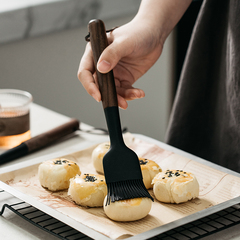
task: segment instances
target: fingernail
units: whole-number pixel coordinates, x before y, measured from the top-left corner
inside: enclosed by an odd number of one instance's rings
[[[100,100],[97,94],[92,94],[92,97],[98,102],[100,102]]]
[[[99,71],[104,73],[109,72],[111,68],[111,64],[108,62],[104,60],[102,60],[99,64],[98,62],[98,67],[97,65],[98,71]]]

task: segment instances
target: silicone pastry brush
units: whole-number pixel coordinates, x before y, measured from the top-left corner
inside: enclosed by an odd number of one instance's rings
[[[94,62],[98,80],[99,87],[101,94],[102,101],[110,139],[110,148],[103,158],[103,165],[105,177],[108,189],[107,201],[106,204],[120,200],[144,197],[147,197],[153,200],[153,199],[145,187],[142,178],[142,174],[138,157],[135,152],[134,152],[125,145],[122,134],[121,127],[116,90],[113,72],[113,70],[106,74],[99,73],[96,67],[99,58],[104,49],[108,46],[108,44],[105,27],[103,21],[96,19],[89,21],[88,27],[93,54]]]

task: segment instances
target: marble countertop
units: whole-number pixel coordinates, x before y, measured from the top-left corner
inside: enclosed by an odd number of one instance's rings
[[[96,18],[104,20],[124,16],[137,12],[138,8],[140,4],[140,0],[123,0],[119,1],[105,0],[21,0],[23,1],[15,0],[0,0],[0,44],[18,40],[22,40],[27,38],[62,30],[82,26],[86,26],[89,20]]]

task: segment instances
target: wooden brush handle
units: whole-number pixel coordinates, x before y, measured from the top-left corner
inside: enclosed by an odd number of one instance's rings
[[[67,135],[72,133],[79,129],[79,121],[76,119],[71,119],[70,121],[57,127],[53,129],[36,136],[24,142],[27,145],[29,153],[42,148],[51,144],[57,140],[61,139],[63,137],[67,136]]]
[[[101,94],[103,107],[104,109],[108,107],[117,106],[118,106],[117,96],[114,78],[113,72],[112,70],[109,72],[105,74],[100,73],[97,69],[97,63],[100,56],[104,49],[108,46],[108,42],[106,34],[105,26],[102,20],[96,19],[90,21],[88,25],[88,29],[90,34],[90,41],[93,53],[94,62],[98,80],[99,87]]]

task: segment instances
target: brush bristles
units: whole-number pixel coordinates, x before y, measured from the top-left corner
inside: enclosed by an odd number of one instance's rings
[[[118,182],[110,183],[107,184],[108,190],[106,205],[109,205],[111,201],[112,202],[129,199],[137,198],[141,198],[145,197],[149,198],[153,201],[154,201],[152,197],[147,190],[141,178],[136,180],[130,180]]]

